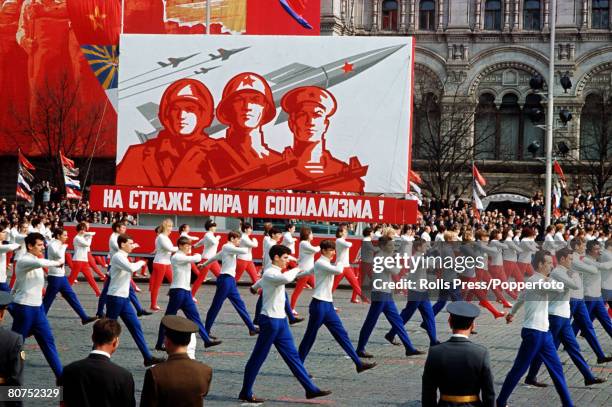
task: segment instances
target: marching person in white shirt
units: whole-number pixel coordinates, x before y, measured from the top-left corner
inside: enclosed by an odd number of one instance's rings
[[[612,313],[612,270],[606,270],[602,272],[602,293],[604,301],[607,301],[608,305],[608,314],[611,315]],[[601,257],[601,262],[606,263],[612,261],[612,239],[608,239],[605,243],[605,248],[602,252]]]
[[[563,288],[555,288],[551,286],[524,290],[520,294],[510,313],[506,317],[507,323],[511,323],[519,309],[525,305],[525,317],[521,333],[522,341],[513,365],[504,382],[497,399],[497,407],[505,407],[512,392],[521,378],[527,371],[533,360],[539,356],[548,369],[564,407],[572,407],[573,405],[564,375],[562,366],[554,344],[553,337],[549,329],[548,307],[550,294],[563,292]],[[550,252],[540,251],[535,254],[533,262],[535,273],[526,280],[534,284],[551,283],[549,276],[553,265]]]
[[[307,227],[302,227],[300,231],[300,241],[299,248],[298,267],[302,270],[309,270],[313,267],[315,262],[314,259],[315,255],[320,252],[320,247],[311,245],[314,238],[311,228]],[[310,275],[299,278],[296,282],[295,288],[292,293],[290,304],[293,315],[297,315],[295,308],[299,297],[307,285],[314,287],[315,283],[314,275]]]
[[[15,270],[16,280],[13,290],[14,299],[11,310],[13,319],[12,331],[21,334],[24,340],[30,335],[34,336],[47,361],[57,378],[61,377],[62,365],[54,341],[53,335],[42,304],[42,292],[44,285],[44,274],[43,267],[59,267],[63,266],[63,260],[49,260],[42,258],[45,249],[44,236],[38,233],[31,233],[26,236],[25,243],[27,252],[18,259]]]
[[[528,228],[524,228],[522,231],[522,237],[519,246],[522,251],[518,253],[517,264],[524,278],[532,275],[534,271],[531,263],[533,256],[538,250],[537,245],[535,241],[535,237],[536,233],[534,229]]]
[[[332,391],[324,391],[318,388],[312,381],[301,360],[295,347],[286,316],[285,307],[285,285],[293,281],[298,274],[300,268],[294,268],[283,273],[282,270],[288,266],[290,250],[282,245],[275,245],[270,250],[268,254],[271,260],[271,264],[265,268],[262,277],[258,282],[263,291],[264,302],[260,319],[261,332],[245,368],[243,385],[239,395],[239,399],[250,403],[260,403],[264,401],[253,396],[253,386],[258,373],[266,358],[273,344],[300,383],[306,391],[306,398],[310,399],[329,395]]]
[[[228,235],[228,241],[217,254],[202,264],[201,267],[205,267],[214,262],[221,259],[222,265],[221,271],[216,283],[216,291],[211,305],[206,316],[205,327],[206,332],[211,333],[211,329],[218,314],[224,302],[228,298],[249,330],[249,334],[252,336],[259,333],[259,329],[255,327],[251,319],[244,303],[238,291],[235,278],[236,258],[237,254],[245,254],[248,252],[247,248],[239,248],[241,235],[238,232],[232,231]]]
[[[601,244],[596,240],[591,240],[586,243],[586,255],[584,262],[597,268],[597,273],[583,273],[584,293],[584,300],[592,322],[597,319],[608,334],[612,339],[612,321],[606,309],[602,294],[602,274],[612,272],[612,260],[605,262],[600,262],[601,258]]]
[[[295,247],[295,243],[297,239],[293,237],[293,233],[295,233],[295,229],[296,229],[295,225],[291,223],[289,223],[285,225],[285,231],[283,234],[281,244],[289,248],[291,252],[290,255],[295,255],[296,253]]]
[[[62,266],[56,267],[49,267],[48,271],[47,284],[46,290],[43,299],[43,305],[46,315],[59,292],[80,318],[83,325],[87,324],[96,320],[96,317],[89,317],[83,308],[75,293],[72,289],[65,274],[65,267],[62,263]],[[68,232],[60,228],[53,231],[53,238],[47,247],[49,260],[55,260],[64,263],[65,259],[65,253],[67,248]]]
[[[597,364],[606,363],[612,361],[612,357],[606,356],[599,342],[584,298],[583,274],[594,274],[598,273],[597,267],[585,262],[584,258],[586,243],[583,237],[576,237],[570,241],[570,247],[573,251],[573,258],[571,266],[572,271],[576,272],[581,277],[576,280],[580,287],[570,290],[570,312],[573,319],[572,328],[576,335],[579,330],[597,357]]]
[[[199,237],[190,235],[190,226],[187,224],[181,224],[178,229],[179,233],[179,237],[185,237],[189,239],[192,244],[199,241],[200,239]],[[200,271],[197,267],[195,263],[191,263],[191,269],[192,273],[196,276],[196,280],[199,275],[200,275]]]
[[[117,242],[119,249],[111,259],[111,281],[109,287],[107,301],[107,318],[116,320],[120,317],[128,329],[143,357],[145,366],[150,366],[165,360],[162,358],[153,357],[148,349],[140,323],[129,299],[129,290],[132,274],[138,271],[145,265],[145,261],[130,262],[128,257],[134,247],[134,243],[131,237],[125,234],[118,235]]]
[[[343,278],[346,278],[353,289],[351,300],[352,303],[358,303],[359,301],[357,297],[362,297],[361,287],[358,280],[350,266],[349,254],[352,243],[346,240],[348,233],[348,229],[346,225],[339,225],[336,234],[336,264],[343,266],[343,273],[335,277],[333,291],[335,291]]]
[[[88,232],[88,226],[87,222],[80,222],[76,227],[77,234],[73,240],[74,251],[73,262],[73,268],[69,277],[68,278],[70,285],[73,285],[79,274],[82,273],[94,291],[97,297],[99,297],[101,293],[90,268],[88,256],[88,250],[91,245],[93,236],[95,235],[95,232]]]
[[[330,240],[323,240],[320,245],[321,256],[311,268],[301,273],[301,276],[315,274],[315,287],[309,309],[310,315],[307,328],[299,348],[299,356],[303,363],[315,342],[317,333],[321,326],[325,325],[335,339],[355,364],[358,373],[375,367],[377,363],[363,363],[357,354],[343,325],[334,308],[332,290],[334,277],[342,273],[342,265],[332,265],[331,260],[335,254],[335,243]]]
[[[9,285],[11,288],[14,286],[16,278],[15,265],[20,258],[27,253],[27,251],[25,243],[25,239],[28,234],[29,224],[26,220],[19,223],[17,228],[11,229],[11,241],[21,246],[14,252],[12,260],[14,265],[13,266],[13,271],[11,279]]]
[[[514,232],[510,227],[506,227],[502,233],[503,243],[507,246],[502,249],[503,265],[504,272],[507,278],[513,277],[516,282],[524,282],[524,273],[520,269],[517,263],[518,259],[518,254],[522,252],[520,245],[514,241]]]
[[[217,225],[215,222],[209,219],[205,224],[205,228],[206,232],[203,238],[192,247],[196,248],[204,245],[204,250],[202,256],[204,261],[212,258],[217,254],[217,250],[221,236],[215,236]],[[218,278],[221,272],[221,267],[217,261],[213,261],[208,264],[208,266],[200,269],[200,274],[192,286],[192,296],[195,298],[198,291],[201,285],[205,280],[209,270]]]
[[[240,242],[240,247],[247,248],[249,253],[245,254],[240,254],[237,256],[236,277],[236,281],[239,282],[245,270],[251,279],[252,283],[255,283],[259,278],[257,270],[254,263],[253,264],[252,249],[259,247],[258,246],[258,242],[256,238],[250,236],[253,231],[252,225],[249,223],[242,223],[241,228],[242,234]]]
[[[578,288],[580,283],[578,280],[580,277],[578,273],[572,272],[571,267],[573,256],[570,248],[563,248],[556,251],[557,265],[551,272],[551,279],[564,283],[564,291],[557,293],[557,292],[549,294],[549,303],[548,307],[550,328],[549,329],[552,335],[555,346],[558,350],[559,344],[563,342],[564,348],[584,378],[586,386],[605,382],[605,379],[595,377],[581,353],[580,348],[570,324],[570,289],[574,289]],[[537,375],[542,363],[541,357],[536,356],[531,365],[525,381],[526,384],[533,385],[537,387],[547,387],[547,385],[537,381]]]
[[[194,301],[191,295],[190,279],[191,273],[191,265],[200,262],[202,258],[200,254],[191,254],[192,242],[187,236],[183,236],[178,239],[177,246],[179,250],[172,256],[171,261],[173,272],[173,280],[170,287],[169,296],[169,302],[164,315],[176,315],[178,310],[182,310],[186,318],[194,322],[199,327],[199,333],[205,344],[206,348],[218,345],[223,341],[212,340],[205,329]],[[162,346],[164,338],[164,326],[160,323],[158,338],[155,350],[164,350]]]
[[[158,312],[161,308],[157,305],[158,294],[164,278],[170,283],[172,283],[172,269],[170,261],[171,255],[179,249],[172,244],[169,236],[172,231],[173,223],[171,219],[165,219],[159,227],[159,232],[156,238],[155,245],[155,256],[153,262],[153,270],[150,279],[150,288],[151,302],[150,309]]]
[[[0,291],[11,292],[9,285],[7,282],[7,253],[11,253],[16,251],[20,249],[20,244],[14,243],[4,243],[7,239],[7,230],[0,230]]]

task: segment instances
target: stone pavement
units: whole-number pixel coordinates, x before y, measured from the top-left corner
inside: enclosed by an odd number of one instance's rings
[[[272,350],[255,383],[255,394],[268,400],[266,406],[296,406],[318,404],[342,406],[420,406],[421,376],[426,355],[406,358],[402,347],[391,346],[382,338],[389,326],[383,316],[371,337],[367,350],[374,355],[379,365],[373,370],[356,375],[354,365],[323,327],[305,365],[320,388],[333,390],[332,396],[312,401],[305,399],[303,390],[275,350]],[[255,342],[255,337],[249,337],[247,330],[228,300],[222,310],[213,329],[213,334],[224,340],[223,344],[205,352],[202,341],[198,340],[197,358],[214,368],[212,387],[205,404],[216,406],[240,406],[237,396],[242,384],[244,367]],[[489,347],[497,393],[511,366],[519,346],[522,312],[513,324],[508,325],[502,320],[495,321],[487,311],[478,320],[477,334],[472,339]],[[50,311],[49,318],[63,364],[85,357],[90,349],[91,326],[82,327],[77,316],[59,296]],[[608,383],[588,388],[583,386],[583,378],[564,351],[560,353],[566,377],[576,406],[612,406],[612,364],[598,366],[592,352],[584,340],[580,339],[581,348],[595,374],[607,378]],[[26,342],[25,384],[31,387],[54,386],[54,378],[33,338],[29,338]],[[559,400],[547,372],[543,368],[539,379],[550,384],[545,390],[519,385],[510,398],[511,406],[559,406]],[[119,348],[112,360],[133,372],[136,388],[136,400],[139,401],[145,371],[140,354],[126,328],[122,336]],[[354,344],[369,306],[350,303],[350,290],[339,290],[335,296],[342,320]],[[97,300],[88,284],[82,281],[74,287],[87,312],[94,314]],[[412,341],[418,349],[427,350],[428,340],[425,332],[418,327],[421,316],[417,315],[414,322],[408,322],[407,328]],[[154,347],[161,314],[141,318],[149,347]],[[216,286],[207,283],[200,291],[198,308],[204,320]],[[437,318],[439,338],[444,341],[449,335],[446,313],[442,312]],[[596,322],[597,334],[607,354],[612,353],[612,341]],[[311,291],[306,289],[298,305],[297,312],[307,317]],[[239,288],[250,312],[254,312],[256,296],[251,295],[245,285]],[[306,321],[291,328],[298,345],[306,328]],[[139,283],[142,290],[139,296],[144,306],[149,306],[147,284]],[[164,285],[160,293],[160,306],[164,307],[167,302],[168,285]],[[52,404],[38,401],[25,403],[26,406],[43,406]],[[404,299],[396,299],[400,310],[404,305]],[[10,327],[11,320],[9,316],[5,323]]]

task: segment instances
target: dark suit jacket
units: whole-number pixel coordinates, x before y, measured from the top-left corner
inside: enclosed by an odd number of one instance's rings
[[[472,343],[469,339],[458,337],[453,337],[448,341],[430,348],[422,378],[422,407],[445,406],[476,406],[493,407],[495,402],[495,395],[488,351],[484,346]],[[481,402],[459,404],[444,402],[437,402],[437,392],[438,388],[441,394],[458,396],[465,395],[480,395]]]
[[[22,353],[23,340],[22,336],[6,328],[0,327],[0,377],[4,380],[2,386],[22,386],[23,364],[24,366]],[[0,407],[19,407],[23,405],[22,402],[4,402],[0,401]]]
[[[63,395],[65,407],[115,407],[124,406],[128,407],[135,406],[134,383],[132,374],[125,369],[115,364],[106,356],[98,354],[90,354],[87,358],[72,363],[65,367],[59,383],[63,388]]]
[[[212,370],[209,366],[189,358],[187,353],[170,355],[167,361],[159,364],[147,370],[145,376],[140,405],[142,407],[155,407],[162,406],[181,407],[202,406],[204,397],[208,394],[212,377]]]

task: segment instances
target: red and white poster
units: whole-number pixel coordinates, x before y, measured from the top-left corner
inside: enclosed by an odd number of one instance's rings
[[[408,191],[411,116],[413,43],[410,37],[353,38],[344,37],[269,36],[123,35],[121,41],[119,92],[119,128],[117,142],[117,185],[200,188],[204,187],[256,190],[328,191],[386,193],[404,193]]]

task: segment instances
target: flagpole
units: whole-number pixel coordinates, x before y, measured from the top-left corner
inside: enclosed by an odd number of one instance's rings
[[[553,103],[554,95],[554,89],[555,77],[554,73],[555,59],[555,37],[556,15],[556,0],[551,0],[550,25],[550,48],[549,63],[547,112],[546,152],[546,161],[545,204],[545,211],[544,228],[548,227],[551,223],[551,219],[552,183],[552,160],[553,138],[553,131],[554,119],[553,121],[554,107]]]
[[[210,35],[210,28],[211,12],[211,8],[210,6],[211,0],[206,0],[206,34],[209,35]]]
[[[121,28],[120,33],[123,34],[124,32],[124,27],[125,9],[125,0],[121,0]]]

